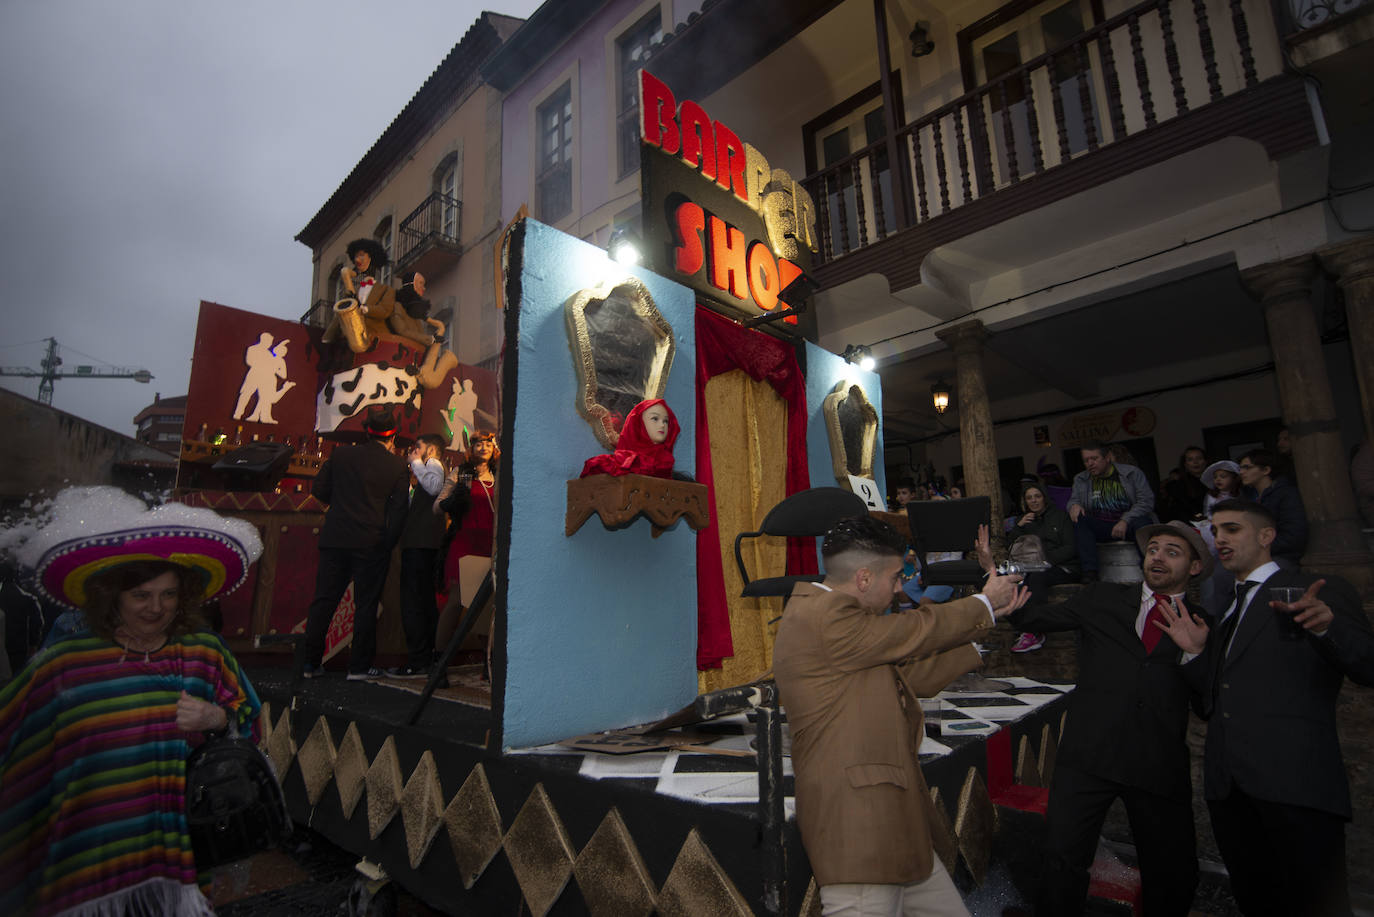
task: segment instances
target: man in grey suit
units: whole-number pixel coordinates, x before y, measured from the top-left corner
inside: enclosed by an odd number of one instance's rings
[[[308,611],[306,634],[301,651],[302,675],[312,678],[320,673],[328,625],[350,581],[354,584],[355,611],[348,680],[364,680],[384,674],[374,665],[377,606],[386,580],[391,553],[399,538],[406,517],[408,500],[408,469],[403,459],[392,452],[397,425],[390,408],[369,415],[363,426],[369,440],[361,444],[338,446],[323,464],[312,486],[312,495],[329,505],[320,534],[315,594]]]
[[[1208,723],[1204,768],[1204,790],[1215,835],[1239,906],[1245,915],[1349,915],[1344,826],[1352,817],[1351,801],[1336,728],[1335,703],[1345,676],[1362,685],[1374,685],[1374,633],[1354,589],[1342,580],[1281,570],[1269,553],[1276,536],[1276,520],[1266,508],[1249,500],[1228,500],[1213,507],[1212,528],[1220,563],[1236,577],[1236,596],[1206,644]],[[1293,601],[1280,601],[1274,587],[1298,587],[1302,594]]]

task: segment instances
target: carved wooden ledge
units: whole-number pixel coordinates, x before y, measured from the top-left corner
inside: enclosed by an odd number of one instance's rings
[[[694,531],[709,525],[708,490],[704,485],[692,482],[638,475],[615,476],[601,474],[568,481],[568,497],[565,534],[571,537],[595,512],[607,528],[616,529],[625,527],[641,514],[650,520],[654,538],[683,517]]]

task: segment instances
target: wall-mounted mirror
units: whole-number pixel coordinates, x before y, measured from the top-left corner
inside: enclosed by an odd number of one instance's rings
[[[565,304],[565,314],[578,382],[577,410],[589,423],[599,443],[608,450],[614,450],[624,418],[639,401],[662,397],[675,352],[671,326],[662,316],[643,282],[629,276],[614,285],[579,291]]]
[[[840,486],[849,488],[849,475],[873,479],[876,440],[878,427],[878,413],[859,384],[841,381],[824,400],[822,408],[826,424],[835,477]]]

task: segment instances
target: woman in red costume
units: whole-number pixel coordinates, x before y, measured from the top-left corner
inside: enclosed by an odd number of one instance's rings
[[[435,504],[436,511],[447,512],[451,520],[440,556],[445,558],[443,576],[448,594],[440,619],[436,646],[443,646],[456,628],[459,618],[458,612],[469,605],[491,565],[495,522],[496,478],[500,453],[494,432],[478,432],[470,440],[466,462],[451,470]],[[476,624],[472,633],[489,634],[491,615],[485,615]]]
[[[673,413],[662,398],[639,402],[627,415],[613,453],[594,456],[585,462],[580,477],[598,474],[622,475],[635,474],[669,478],[673,476],[673,447],[681,429]]]

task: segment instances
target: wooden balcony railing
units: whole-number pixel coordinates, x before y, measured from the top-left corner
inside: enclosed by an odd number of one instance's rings
[[[1052,50],[898,129],[894,149],[885,138],[802,180],[816,204],[822,264],[861,249],[907,227],[928,221],[1174,118],[1248,88],[1280,71],[1275,55],[1267,54],[1258,69],[1252,44],[1251,21],[1264,30],[1266,48],[1274,43],[1272,14],[1257,0],[1148,0],[1089,29],[1064,46]]]
[[[412,267],[425,253],[438,249],[457,254],[460,248],[462,202],[439,192],[432,193],[403,220],[399,229],[399,255],[396,261],[401,268]]]

